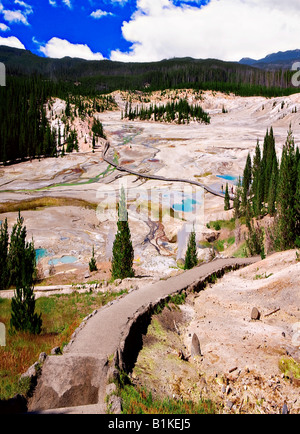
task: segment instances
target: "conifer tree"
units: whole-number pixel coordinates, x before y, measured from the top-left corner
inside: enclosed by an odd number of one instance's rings
[[[5,219],[4,223],[1,223],[0,230],[0,290],[2,290],[7,289],[9,280],[9,272],[7,260],[8,256],[8,251],[9,239],[8,228],[7,219]]]
[[[36,271],[36,255],[33,241],[30,243],[26,242],[27,231],[26,226],[23,226],[24,220],[19,213],[16,225],[14,225],[11,233],[8,257],[8,266],[10,273],[10,279],[9,284],[22,286],[27,284],[31,286],[33,282]]]
[[[33,289],[30,285],[26,284],[21,287],[17,283],[15,294],[11,302],[11,316],[10,325],[12,330],[28,332],[32,334],[40,334],[42,326],[42,319],[40,314],[35,313],[35,298],[34,294]],[[23,281],[26,282],[25,278]]]
[[[295,196],[297,180],[296,164],[296,155],[293,137],[291,127],[288,132],[288,136],[285,144],[283,148],[281,163],[280,167],[278,199],[278,228],[280,240],[280,246],[281,250],[286,250],[293,247],[294,245],[296,233],[296,223]]]
[[[224,210],[227,211],[230,209],[230,199],[229,192],[228,183],[226,183],[225,195],[224,204]]]
[[[244,211],[246,208],[247,200],[252,179],[252,164],[250,154],[248,154],[245,169],[244,168],[242,187],[243,187],[242,194],[242,207]]]
[[[196,235],[194,230],[193,230],[190,235],[187,250],[185,257],[185,262],[184,269],[187,270],[194,268],[198,263],[197,250],[196,239]]]
[[[272,217],[275,216],[276,212],[276,201],[277,195],[278,175],[278,163],[276,158],[274,161],[273,159],[273,164],[270,181],[269,185],[268,200],[267,198],[268,206],[268,212]]]
[[[92,256],[92,257],[89,263],[89,268],[90,272],[93,272],[98,270],[96,261],[95,256],[94,246],[93,245]]]
[[[127,278],[134,277],[133,263],[134,257],[134,252],[131,240],[131,236],[128,221],[128,214],[127,210],[125,192],[124,187],[122,187],[121,192],[118,210],[118,220],[117,225],[118,229],[113,246],[112,270],[111,270],[113,279],[123,279]]]
[[[36,270],[36,262],[34,244],[26,242],[26,227],[23,227],[23,219],[19,214],[17,224],[14,225],[11,235],[8,264],[10,268],[10,283],[16,285],[15,293],[11,305],[11,319],[10,324],[12,329],[19,331],[23,331],[35,334],[41,333],[42,322],[41,315],[35,314],[35,298],[33,288],[34,275]]]
[[[253,176],[252,191],[252,195],[253,211],[255,216],[258,217],[261,215],[263,195],[262,182],[261,157],[261,153],[259,144],[259,140],[257,142],[254,159],[253,162]]]
[[[242,213],[241,207],[242,199],[242,190],[240,177],[238,183],[235,193],[233,207],[234,205],[234,217],[235,219],[239,219],[241,217]]]

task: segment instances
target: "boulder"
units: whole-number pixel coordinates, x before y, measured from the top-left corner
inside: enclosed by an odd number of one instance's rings
[[[192,357],[197,356],[201,356],[201,352],[200,343],[199,339],[196,334],[194,334],[192,339],[191,350],[191,355]]]
[[[252,310],[251,315],[251,319],[255,321],[261,320],[260,319],[261,315],[259,311],[255,306]]]

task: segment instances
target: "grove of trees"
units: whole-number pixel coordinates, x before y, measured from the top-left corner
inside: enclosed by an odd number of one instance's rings
[[[243,179],[236,189],[234,204],[234,213],[236,218],[245,217],[249,233],[247,241],[247,246],[250,253],[264,255],[264,244],[266,237],[274,250],[285,250],[300,246],[300,156],[299,147],[295,145],[293,134],[290,126],[282,152],[280,161],[276,153],[274,133],[272,127],[266,134],[264,139],[263,148],[257,143],[253,159],[248,155],[243,175]],[[273,218],[273,225],[266,229],[259,222],[267,215]]]
[[[161,105],[151,104],[147,107],[143,106],[136,106],[133,110],[131,104],[126,103],[125,111],[123,117],[132,120],[136,119],[143,120],[152,120],[160,122],[175,122],[179,124],[184,123],[188,123],[192,121],[202,122],[208,124],[210,123],[210,117],[207,112],[204,111],[200,105],[190,105],[186,99],[180,99],[179,101],[166,103]]]

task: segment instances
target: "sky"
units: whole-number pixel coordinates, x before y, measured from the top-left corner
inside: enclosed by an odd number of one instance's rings
[[[229,61],[238,61],[244,57],[259,59],[273,52],[300,49],[300,0],[294,0],[25,0],[0,0],[0,44],[29,50],[40,56],[55,58],[61,58],[67,56],[93,60],[107,59],[126,62],[149,62],[176,57],[213,58]]]

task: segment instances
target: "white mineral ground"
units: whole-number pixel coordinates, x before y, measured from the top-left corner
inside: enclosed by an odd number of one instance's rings
[[[279,156],[287,135],[288,126],[292,125],[295,141],[299,143],[300,129],[300,94],[287,97],[273,98],[253,97],[245,98],[206,91],[202,96],[202,101],[195,99],[194,92],[179,92],[177,96],[187,96],[191,102],[200,104],[211,114],[211,125],[206,125],[193,122],[187,125],[181,125],[121,120],[121,111],[125,105],[125,95],[117,92],[114,96],[119,105],[119,110],[98,114],[112,149],[118,153],[119,164],[141,171],[168,177],[177,177],[200,181],[219,190],[227,184],[224,179],[217,178],[216,175],[242,176],[248,151],[253,155],[258,138],[262,146],[266,130],[273,126]],[[76,117],[75,124],[79,140],[79,151],[61,158],[35,160],[0,168],[0,202],[24,201],[35,198],[56,197],[84,200],[94,204],[101,204],[107,191],[118,191],[120,178],[126,180],[131,198],[135,198],[140,188],[150,191],[179,191],[188,185],[155,181],[146,181],[114,170],[107,171],[108,166],[102,159],[103,142],[99,141],[96,151],[92,152],[91,137],[88,133],[92,118],[83,121]],[[94,211],[74,206],[45,207],[32,211],[22,211],[29,237],[33,237],[36,248],[46,249],[53,259],[66,255],[72,255],[79,260],[73,264],[56,265],[56,272],[73,272],[71,279],[76,279],[76,269],[79,273],[78,280],[86,272],[93,245],[102,272],[97,277],[108,278],[111,241],[116,231],[116,225],[109,214],[100,217]],[[164,206],[163,225],[150,228],[144,202],[141,213],[136,213],[136,203],[133,199],[129,211],[131,232],[135,249],[138,274],[158,275],[175,273],[176,259],[184,254],[184,246],[177,243],[177,236],[185,223],[179,218],[167,219],[165,213],[170,207]],[[213,220],[231,217],[231,211],[225,213],[223,199],[205,193],[204,212],[197,230],[197,240],[201,241],[207,233],[206,222]],[[52,123],[57,126],[64,107],[64,102],[56,100],[52,108],[53,112]],[[17,212],[1,214],[1,221],[7,216],[10,228],[16,220]],[[167,98],[158,92],[152,96],[152,101],[163,102]],[[48,257],[40,260],[47,276],[49,257]],[[151,232],[155,238],[144,241]],[[199,251],[205,260],[208,252]],[[186,213],[183,217],[190,218],[192,214]],[[223,106],[229,113],[222,113]],[[154,215],[153,220],[157,222],[158,218]],[[157,207],[152,203],[155,212]]]

